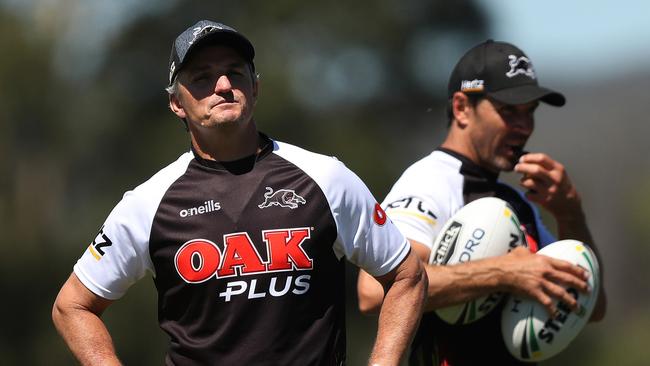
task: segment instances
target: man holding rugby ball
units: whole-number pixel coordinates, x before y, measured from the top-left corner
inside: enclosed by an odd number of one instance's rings
[[[451,75],[448,87],[448,107],[449,131],[441,146],[406,170],[390,191],[382,205],[390,218],[403,232],[425,265],[429,280],[426,310],[413,343],[409,360],[410,365],[439,365],[452,366],[485,364],[516,365],[521,363],[511,356],[503,343],[500,331],[500,307],[472,324],[453,325],[442,321],[433,310],[459,304],[496,292],[507,292],[530,297],[544,305],[552,315],[555,311],[554,300],[559,300],[576,311],[577,301],[563,286],[589,291],[585,270],[567,262],[532,253],[538,249],[557,240],[545,227],[533,203],[540,205],[555,218],[559,239],[575,239],[586,243],[597,252],[587,225],[580,198],[563,165],[544,153],[526,153],[523,148],[534,130],[534,113],[540,102],[556,106],[563,106],[566,100],[562,94],[540,86],[530,60],[519,48],[507,43],[489,40],[470,49],[459,61]],[[437,236],[449,218],[466,204],[481,197],[498,197],[508,202],[513,208],[525,231],[529,249],[517,248],[506,255],[447,266],[427,265],[431,250]],[[362,270],[358,280],[359,305],[362,312],[371,314],[382,304],[383,292],[378,283]],[[522,175],[520,183],[525,195],[497,179],[501,171],[514,171]],[[606,301],[602,286],[591,320],[601,320],[605,315]]]

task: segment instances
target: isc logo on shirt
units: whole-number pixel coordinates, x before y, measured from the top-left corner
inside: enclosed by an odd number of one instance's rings
[[[267,261],[263,260],[249,236],[246,232],[235,233],[224,235],[223,251],[212,241],[205,239],[193,239],[183,244],[176,253],[174,263],[178,274],[186,282],[191,284],[204,282],[212,278],[225,278],[265,273],[301,271],[313,269],[313,259],[303,250],[303,245],[311,236],[311,228],[295,228],[291,229],[268,230],[262,231],[262,238],[265,244]],[[232,296],[242,294],[248,289],[248,298],[263,297],[267,294],[255,291],[256,279],[249,282],[243,281],[228,282],[226,291],[218,294],[228,302]],[[293,293],[298,294],[305,293],[309,287],[310,275],[301,275],[294,279],[290,276],[283,281],[292,281],[295,286]],[[278,282],[278,278],[271,278],[271,284]],[[274,296],[272,285],[269,294]]]

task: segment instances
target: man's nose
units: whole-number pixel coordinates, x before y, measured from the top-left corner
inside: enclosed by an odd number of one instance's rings
[[[218,77],[218,78],[215,85],[215,93],[218,93],[217,94],[230,91],[232,89],[232,85],[227,75],[222,75]]]
[[[511,119],[510,124],[511,128],[521,133],[526,134],[531,134],[534,128],[534,120],[532,116],[526,115],[521,115],[515,117]]]

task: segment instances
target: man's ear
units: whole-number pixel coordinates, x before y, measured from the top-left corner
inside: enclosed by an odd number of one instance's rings
[[[184,119],[186,118],[186,114],[181,102],[178,97],[174,94],[170,94],[169,97],[169,106],[170,108],[179,118]]]
[[[465,128],[469,124],[470,118],[474,110],[473,106],[471,104],[467,95],[461,92],[455,92],[452,98],[452,110],[454,118],[453,124],[457,124],[461,128]]]

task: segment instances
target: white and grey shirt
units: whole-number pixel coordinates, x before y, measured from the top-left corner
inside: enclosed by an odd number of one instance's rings
[[[521,192],[498,180],[498,175],[485,170],[462,155],[450,150],[439,148],[429,155],[411,165],[396,182],[382,204],[388,216],[408,239],[417,241],[431,248],[438,234],[449,218],[469,202],[482,197],[498,197],[508,202],[513,208],[523,226],[529,247],[534,251],[554,241],[554,237],[543,224],[535,206],[529,202]],[[457,366],[486,364],[503,365],[517,365],[521,364],[509,354],[503,343],[500,331],[500,307],[480,320],[470,324],[460,325],[451,325],[438,318],[434,311],[424,314],[412,345],[408,364],[422,366]],[[470,343],[472,352],[466,351]]]

